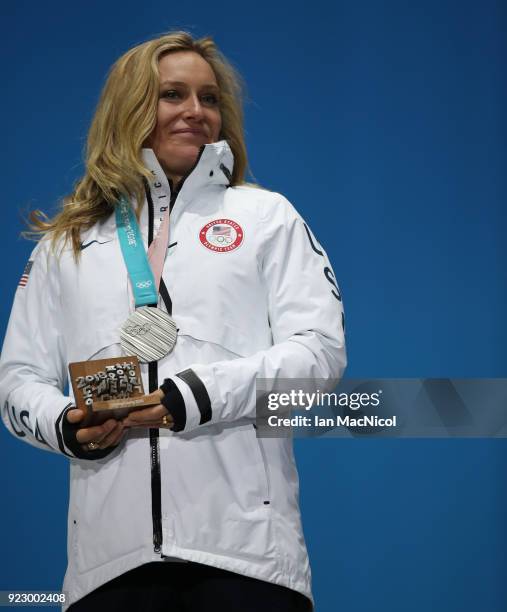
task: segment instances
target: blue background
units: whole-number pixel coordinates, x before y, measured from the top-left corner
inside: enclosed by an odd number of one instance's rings
[[[0,308],[0,334],[4,332],[14,291],[32,245],[18,238],[23,212],[38,206],[49,212],[82,173],[81,153],[92,112],[109,65],[132,45],[172,28],[190,29],[196,35],[212,34],[247,82],[246,127],[251,166],[256,181],[291,198],[329,254],[344,297],[349,355],[348,377],[506,377],[506,352],[505,213],[506,3],[498,1],[389,1],[257,3],[220,2],[167,3],[158,1],[17,2],[3,4],[1,47],[3,61],[2,234],[3,287]],[[504,440],[316,440],[297,440],[304,524],[314,573],[314,590],[318,611],[498,611],[507,609],[506,553],[507,463]],[[2,428],[0,434],[2,502],[0,530],[3,563],[0,589],[59,589],[65,568],[65,531],[68,481],[66,459],[19,443]]]

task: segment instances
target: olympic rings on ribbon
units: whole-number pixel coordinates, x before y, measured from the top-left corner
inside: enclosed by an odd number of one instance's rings
[[[140,289],[147,288],[151,286],[153,284],[151,280],[147,280],[149,281],[141,281],[136,283],[136,287]]]

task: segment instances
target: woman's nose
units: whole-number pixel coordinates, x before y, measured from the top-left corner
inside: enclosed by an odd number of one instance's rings
[[[197,95],[192,95],[187,98],[185,106],[184,112],[187,117],[202,118],[203,114],[203,108],[200,100]]]

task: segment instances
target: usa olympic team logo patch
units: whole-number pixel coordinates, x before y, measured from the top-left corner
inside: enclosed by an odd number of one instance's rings
[[[229,252],[236,249],[242,244],[244,236],[243,230],[239,224],[229,219],[216,219],[206,224],[199,232],[199,238],[203,246],[214,252]]]

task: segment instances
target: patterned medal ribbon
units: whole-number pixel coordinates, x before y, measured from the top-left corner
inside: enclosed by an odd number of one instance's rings
[[[157,307],[159,286],[169,239],[169,208],[166,208],[158,233],[146,253],[138,223],[131,205],[123,195],[116,208],[116,220],[121,249],[131,282],[135,300],[136,311],[127,318],[120,331],[121,346],[127,354],[135,354],[141,362],[156,361],[168,354],[174,347],[177,339],[177,327],[171,316]]]

